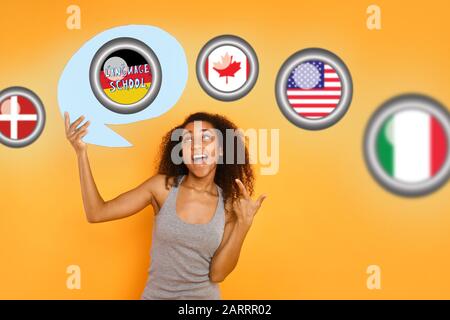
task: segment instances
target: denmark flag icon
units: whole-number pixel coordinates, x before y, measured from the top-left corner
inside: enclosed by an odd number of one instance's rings
[[[0,94],[0,142],[11,147],[22,147],[30,144],[38,138],[42,131],[45,123],[45,111],[41,101],[35,94],[26,88],[17,87],[14,87],[3,90]]]

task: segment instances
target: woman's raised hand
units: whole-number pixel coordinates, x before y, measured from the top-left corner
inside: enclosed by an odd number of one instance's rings
[[[81,140],[87,133],[88,131],[87,129],[91,121],[88,121],[84,124],[82,126],[78,127],[80,123],[84,120],[84,116],[81,116],[71,124],[70,121],[69,115],[66,111],[64,114],[65,122],[65,127],[66,137],[69,141],[75,150],[77,154],[81,153],[87,149],[87,144]]]
[[[236,214],[239,223],[242,223],[245,227],[249,228],[251,225],[254,217],[257,212],[261,206],[262,203],[267,196],[266,195],[262,195],[257,198],[257,200],[253,201],[250,196],[243,183],[238,179],[235,180],[239,187],[241,193],[240,198],[233,203],[233,210]]]

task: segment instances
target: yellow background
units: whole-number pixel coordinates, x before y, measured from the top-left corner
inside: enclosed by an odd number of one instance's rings
[[[0,88],[18,85],[28,87],[39,95],[45,104],[47,121],[43,134],[34,144],[20,150],[0,146],[0,298],[117,299],[139,298],[147,277],[153,215],[150,207],[127,219],[101,224],[87,224],[83,212],[75,153],[65,139],[63,123],[57,104],[57,83],[67,60],[90,38],[111,27],[130,24],[156,25],[174,35],[185,49],[189,66],[189,79],[185,92],[175,107],[160,118],[112,127],[133,144],[133,148],[109,148],[90,145],[89,152],[94,176],[103,198],[109,199],[139,184],[153,173],[161,135],[191,112],[203,110],[227,115],[242,128],[280,128],[280,170],[275,176],[258,176],[256,192],[270,195],[257,216],[245,242],[237,268],[221,285],[223,297],[227,299],[450,298],[450,185],[445,186],[431,195],[416,199],[403,198],[388,193],[373,180],[366,169],[362,154],[363,131],[372,112],[387,98],[405,92],[422,92],[450,105],[450,41],[450,7],[447,1],[375,1],[382,9],[382,31],[369,31],[366,27],[366,9],[373,1],[203,1],[107,1],[2,1],[1,33]],[[275,102],[274,83],[279,67],[293,53],[306,47],[321,47],[332,51],[342,58],[350,69],[354,83],[354,98],[347,115],[333,127],[317,132],[302,130],[289,123],[281,114]],[[249,95],[238,101],[226,103],[211,99],[200,87],[195,76],[195,61],[200,48],[214,36],[230,33],[243,37],[254,47],[260,61],[260,74],[256,85]],[[366,267],[372,264],[381,266],[382,290],[368,290],[366,286]],[[81,266],[81,290],[66,289],[66,267],[72,264]],[[81,6],[81,30],[68,30],[66,9],[71,3]]]

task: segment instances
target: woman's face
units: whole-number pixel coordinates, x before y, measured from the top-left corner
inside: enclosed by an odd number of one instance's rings
[[[200,178],[206,176],[216,169],[218,158],[222,151],[219,141],[219,137],[217,132],[212,125],[212,124],[206,121],[196,121],[187,124],[184,128],[184,131],[182,137],[182,148],[183,162],[191,173]]]

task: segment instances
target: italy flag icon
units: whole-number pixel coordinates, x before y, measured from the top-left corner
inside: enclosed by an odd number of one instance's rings
[[[425,111],[416,109],[408,109],[397,112],[385,120],[380,129],[377,135],[376,142],[376,156],[381,166],[387,174],[397,180],[407,183],[416,183],[425,181],[431,178],[437,174],[443,166],[447,156],[448,143],[446,135],[443,127],[439,120]]]

